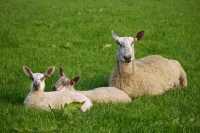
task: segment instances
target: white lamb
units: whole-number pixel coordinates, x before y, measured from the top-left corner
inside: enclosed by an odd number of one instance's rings
[[[127,103],[132,101],[131,99],[125,92],[114,87],[101,87],[92,90],[84,91],[75,91],[78,92],[84,94],[86,96],[92,101],[100,103],[106,103],[110,101],[113,102],[118,102]],[[65,75],[61,67],[60,66],[59,73],[60,73],[60,77],[59,79],[53,87],[52,89],[55,91],[65,90],[69,90],[74,91],[76,90],[73,87],[73,85],[81,78],[78,76],[76,77],[71,80],[68,79]]]
[[[126,92],[130,97],[135,96],[140,96],[146,94],[152,95],[161,94],[166,91],[173,88],[179,88],[187,86],[187,81],[186,74],[179,62],[175,60],[163,58],[163,57],[156,55],[152,55],[136,60],[135,61],[134,52],[134,43],[141,39],[146,31],[139,31],[135,37],[118,37],[118,36],[113,30],[112,32],[112,36],[118,45],[118,48],[116,58],[116,66],[109,80],[109,86],[118,88]]]
[[[64,107],[65,104],[69,104],[73,102],[83,102],[85,103],[81,106],[81,110],[84,112],[88,109],[93,105],[91,101],[84,95],[80,93],[66,90],[61,92],[44,92],[45,84],[45,78],[48,77],[54,72],[55,68],[56,67],[49,67],[47,71],[44,74],[40,73],[33,73],[27,66],[23,66],[23,70],[26,75],[30,77],[32,81],[30,87],[30,91],[27,97],[25,98],[24,103],[25,106],[28,107],[38,108],[46,110],[50,110],[50,108],[55,109],[59,109],[63,107]]]

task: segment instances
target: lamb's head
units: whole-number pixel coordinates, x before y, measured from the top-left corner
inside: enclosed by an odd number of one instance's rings
[[[44,82],[47,77],[51,77],[49,76],[54,72],[55,68],[56,67],[52,67],[54,66],[48,68],[46,72],[44,74],[40,73],[33,73],[27,66],[23,66],[23,70],[25,74],[31,78],[32,82],[30,86],[30,91],[36,91],[40,90],[43,91],[45,87],[45,82]]]
[[[59,71],[60,77],[57,82],[53,85],[52,89],[53,91],[68,90],[75,91],[73,87],[74,83],[75,85],[77,81],[78,82],[80,78],[80,76],[78,76],[72,79],[71,80],[66,77],[64,73],[62,68],[60,66]]]
[[[112,36],[118,45],[117,58],[123,62],[126,63],[130,63],[134,58],[134,43],[140,40],[143,36],[145,32],[146,31],[142,31],[138,32],[136,36],[132,37],[119,37],[112,29]]]

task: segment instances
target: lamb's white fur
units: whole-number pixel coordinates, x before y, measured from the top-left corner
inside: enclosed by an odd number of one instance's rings
[[[78,92],[83,94],[89,98],[92,102],[105,103],[110,102],[108,101],[114,102],[118,102],[127,103],[132,101],[131,99],[125,92],[114,87],[102,87],[96,88],[92,90],[84,91],[76,91],[73,86],[80,78],[79,76],[76,77],[71,80],[66,77],[61,67],[60,67],[59,71],[60,75],[60,77],[59,79],[53,87],[52,89],[55,91],[65,90],[69,90]]]
[[[25,97],[24,104],[27,108],[28,107],[38,108],[46,110],[50,110],[50,108],[55,109],[59,109],[63,107],[64,107],[65,104],[69,104],[73,102],[83,102],[85,103],[81,106],[81,110],[84,112],[88,109],[93,105],[91,101],[84,95],[80,93],[66,90],[61,92],[60,91],[54,92],[44,92],[45,84],[45,78],[48,77],[54,72],[55,68],[53,67],[49,67],[47,71],[44,74],[40,73],[33,73],[27,66],[23,66],[23,70],[27,76],[30,76],[32,80],[30,87],[30,91],[26,98]]]
[[[145,57],[141,59],[135,60],[134,53],[134,43],[142,38],[145,32],[146,31],[139,31],[135,37],[118,37],[118,36],[113,30],[112,32],[112,36],[118,45],[118,48],[116,58],[116,66],[109,80],[109,86],[118,88],[125,91],[130,97],[135,96],[140,96],[146,94],[153,95],[157,94],[161,94],[166,91],[173,88],[178,88],[182,87],[187,86],[187,81],[186,74],[179,62],[175,60],[163,58],[163,57],[157,55],[153,55]]]

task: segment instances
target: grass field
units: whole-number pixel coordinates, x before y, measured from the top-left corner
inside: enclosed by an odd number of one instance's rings
[[[1,67],[0,72],[0,126],[1,124],[0,132],[81,132],[101,133],[138,132],[200,132],[200,91],[199,87],[200,81],[199,59],[200,55],[200,6],[198,0],[145,0],[141,1],[121,0],[87,0],[83,1],[79,0],[34,0],[17,0],[13,1],[5,0],[0,0],[0,63]],[[59,66],[63,67],[64,71],[69,78],[79,75],[83,78],[76,84],[75,88],[79,90],[86,90],[108,85],[108,80],[111,73],[115,66],[115,58],[117,46],[111,36],[111,29],[114,29],[119,36],[134,36],[139,30],[147,30],[143,39],[135,45],[135,58],[141,58],[149,55],[156,54],[161,55],[167,58],[172,58],[177,60],[181,63],[187,74],[188,82],[188,87],[178,90],[171,90],[162,95],[136,97],[132,98],[132,102],[128,104],[100,104],[94,103],[93,107],[85,113],[78,111],[72,112],[71,116],[64,115],[63,111],[58,111],[54,110],[50,112],[34,109],[27,109],[23,106],[23,102],[29,91],[30,79],[26,76],[22,70],[23,65],[29,66],[33,72],[45,72],[49,66],[55,66],[56,70],[52,76],[46,80],[46,86],[45,91],[51,91],[51,87],[57,80],[59,76],[58,71]],[[111,47],[103,47],[107,44],[111,44]]]

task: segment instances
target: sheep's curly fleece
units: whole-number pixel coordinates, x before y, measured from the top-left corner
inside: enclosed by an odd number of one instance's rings
[[[109,80],[109,86],[115,87],[120,89],[126,92],[130,97],[135,96],[139,96],[147,94],[152,95],[161,94],[166,91],[173,88],[178,88],[182,87],[187,86],[187,80],[185,71],[183,69],[178,61],[164,58],[160,56],[156,55],[152,55],[137,60],[133,60],[132,63],[132,72],[130,73],[123,72],[119,66],[119,61],[117,58],[117,63],[115,68]]]

